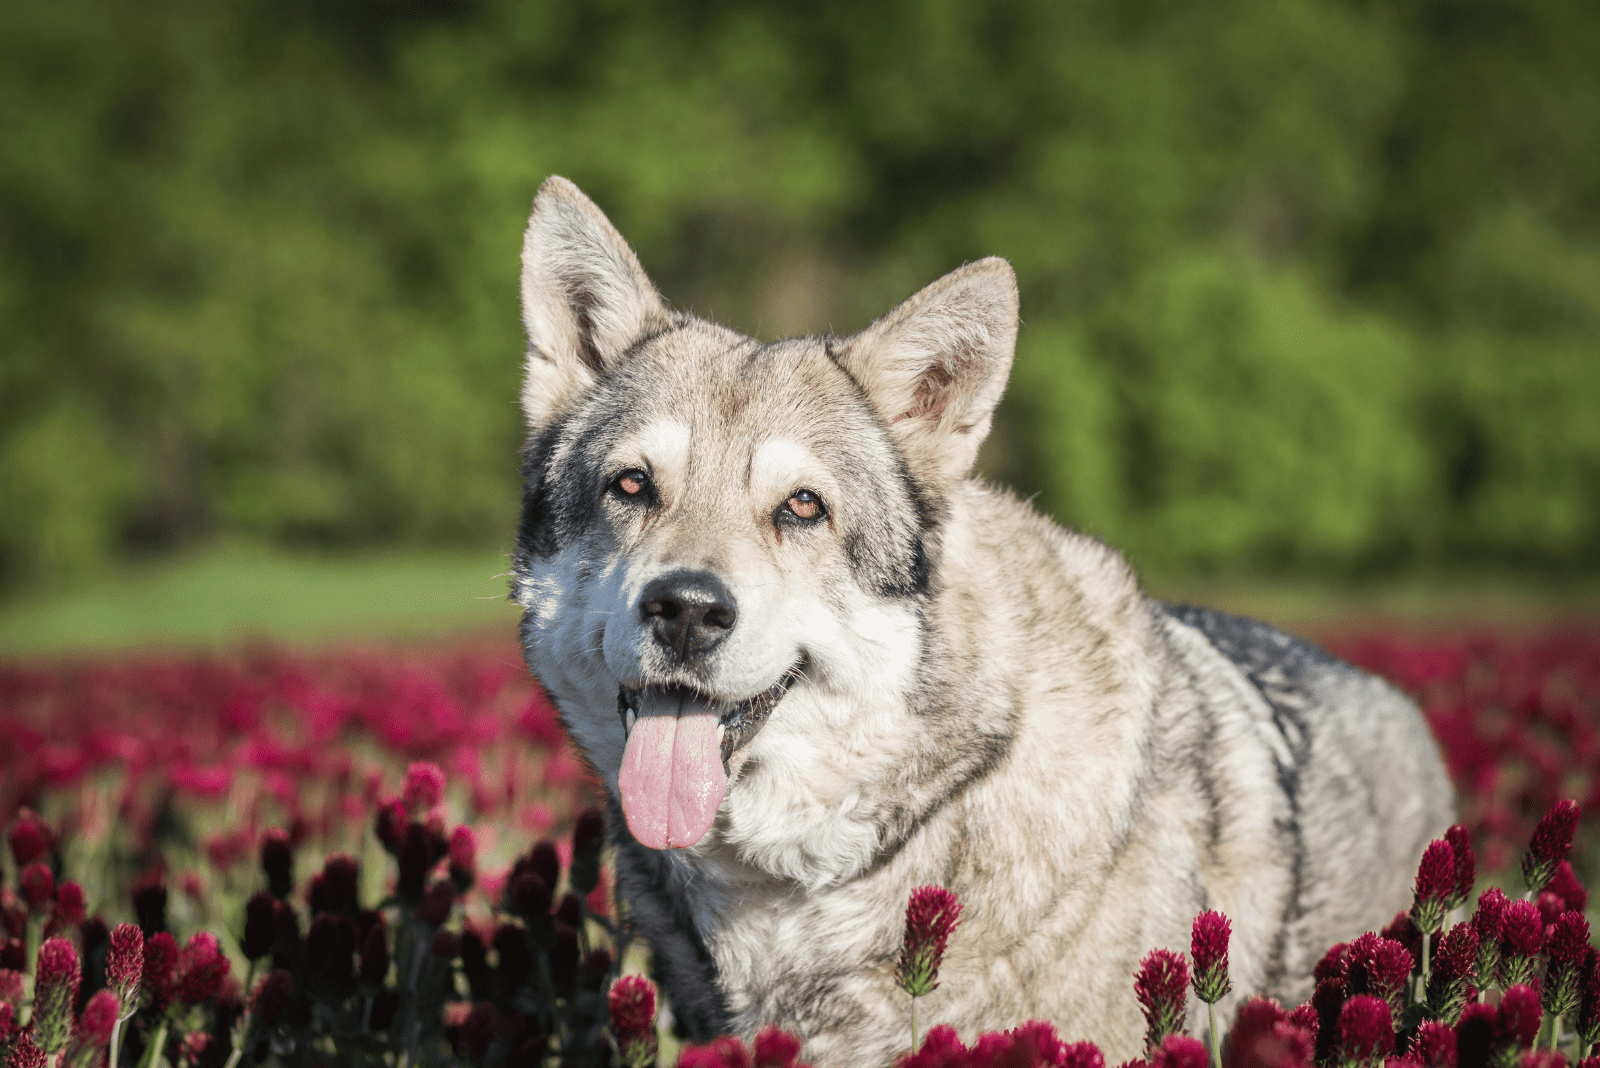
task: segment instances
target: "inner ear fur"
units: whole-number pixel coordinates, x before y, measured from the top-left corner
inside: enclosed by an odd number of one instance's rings
[[[545,180],[534,201],[522,248],[521,296],[523,321],[529,341],[521,402],[529,427],[540,428],[576,395],[611,370],[617,361],[637,340],[668,328],[671,322],[666,306],[642,268],[635,253],[599,208],[570,181],[557,175]]]
[[[989,431],[1012,364],[1018,324],[1018,294],[1014,272],[1005,260],[993,256],[963,267],[939,279],[836,348],[837,362],[855,378],[898,442],[915,477],[939,491],[967,476]]]

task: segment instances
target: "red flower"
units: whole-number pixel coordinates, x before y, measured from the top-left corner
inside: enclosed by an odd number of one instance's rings
[[[1450,1026],[1435,1020],[1427,1020],[1418,1026],[1410,1052],[1424,1068],[1457,1068],[1457,1034]]]
[[[1231,925],[1226,916],[1214,910],[1209,910],[1198,915],[1193,922],[1191,938],[1191,954],[1194,965],[1194,987],[1198,998],[1209,1004],[1214,1004],[1231,990],[1228,953]]]
[[[620,977],[608,991],[608,1009],[613,1034],[631,1036],[654,1032],[654,1024],[657,1008],[657,993],[654,984],[647,978],[637,975]]]
[[[273,969],[259,983],[252,997],[252,1011],[258,1025],[266,1029],[274,1028],[282,1019],[289,1006],[293,992],[292,974],[286,969]]]
[[[1593,1047],[1600,1038],[1600,958],[1591,947],[1586,952],[1582,963],[1579,968],[1580,994],[1577,1018],[1577,1028],[1580,1040],[1586,1047]]]
[[[1184,1034],[1168,1034],[1149,1060],[1153,1068],[1206,1068],[1209,1061],[1209,1055],[1204,1044],[1198,1040]]]
[[[1471,842],[1471,836],[1466,827],[1460,824],[1454,824],[1446,831],[1445,840],[1451,845],[1455,860],[1455,877],[1454,890],[1447,903],[1447,909],[1454,909],[1463,905],[1469,899],[1476,880],[1475,854]]]
[[[22,1031],[11,1050],[7,1068],[45,1068],[48,1058],[47,1054],[34,1043],[36,1032],[31,1029]]]
[[[135,996],[139,988],[143,969],[144,941],[140,928],[132,924],[120,923],[110,933],[105,965],[107,987],[116,995],[120,1002],[127,1003]]]
[[[80,884],[72,881],[61,883],[55,892],[55,906],[54,913],[56,921],[64,926],[75,927],[82,923],[86,915],[86,904],[84,892]]]
[[[753,1057],[756,1068],[794,1068],[797,1062],[802,1043],[799,1037],[791,1033],[769,1026],[758,1033],[754,1042]]]
[[[939,971],[950,934],[958,924],[962,906],[953,893],[942,887],[929,885],[913,890],[907,906],[904,937],[895,973],[895,982],[912,997],[922,996],[937,988]]]
[[[464,890],[470,886],[476,874],[476,844],[474,835],[471,829],[465,825],[459,825],[451,833],[448,849],[450,875],[459,889]]]
[[[1338,1017],[1339,1049],[1344,1059],[1362,1063],[1374,1063],[1394,1052],[1394,1035],[1390,1007],[1386,1001],[1370,995],[1356,995],[1348,1000],[1341,1009]]]
[[[1494,1034],[1499,1042],[1512,1042],[1523,1047],[1531,1046],[1538,1032],[1542,1019],[1542,1012],[1538,996],[1528,985],[1512,985],[1505,991],[1496,1014]]]
[[[1568,1068],[1568,1063],[1564,1055],[1558,1050],[1550,1050],[1534,1050],[1524,1053],[1518,1061],[1518,1068]]]
[[[413,818],[422,819],[435,808],[442,799],[446,782],[444,773],[437,764],[430,762],[417,762],[410,765],[407,772],[402,793],[404,805]]]
[[[176,988],[178,1000],[186,1004],[197,1004],[215,996],[229,972],[230,962],[221,949],[215,936],[202,930],[193,936],[178,955]]]
[[[146,993],[151,1010],[158,1013],[167,1007],[173,997],[173,976],[179,954],[172,934],[162,931],[145,940],[143,946],[141,983]]]
[[[754,1068],[750,1051],[746,1049],[741,1041],[731,1036],[722,1036],[705,1045],[689,1046],[682,1051],[677,1063],[679,1068]]]
[[[1398,942],[1367,932],[1348,945],[1346,982],[1349,994],[1370,994],[1386,1000],[1394,1012],[1403,1008],[1405,985],[1413,970],[1414,962],[1410,952]]]
[[[1537,958],[1543,949],[1544,935],[1543,919],[1534,902],[1518,899],[1507,903],[1502,917],[1500,981],[1503,986],[1510,987],[1526,983],[1533,974]]]
[[[1561,899],[1564,905],[1563,911],[1584,912],[1588,902],[1588,893],[1577,879],[1569,861],[1563,860],[1558,863],[1550,880],[1545,887],[1545,892],[1550,893]]]
[[[45,941],[39,950],[36,963],[33,1019],[34,1043],[46,1053],[53,1054],[65,1049],[72,1030],[73,1010],[80,984],[81,966],[77,951],[71,942],[63,938],[52,938]]]
[[[1186,1010],[1185,1003],[1190,981],[1187,963],[1183,956],[1166,949],[1154,949],[1142,961],[1135,980],[1135,992],[1147,1022],[1146,1051],[1154,1052],[1168,1035],[1183,1030]]]
[[[1578,1006],[1582,995],[1583,977],[1581,970],[1591,949],[1589,943],[1589,926],[1583,914],[1571,911],[1563,914],[1552,928],[1548,942],[1548,961],[1542,987],[1540,991],[1542,1005],[1547,1012],[1557,1017],[1566,1015]]]
[[[9,832],[9,844],[17,869],[23,869],[48,854],[53,845],[53,837],[47,825],[32,811],[25,808],[20,811]]]
[[[1479,948],[1475,973],[1485,985],[1493,981],[1497,975],[1500,957],[1500,942],[1504,927],[1504,913],[1510,901],[1498,887],[1491,887],[1479,896],[1476,910],[1471,922],[1478,934]]]
[[[1073,1043],[1063,1043],[1056,1064],[1058,1068],[1106,1068],[1103,1054],[1096,1044],[1090,1041],[1082,1041]]]
[[[52,901],[54,892],[54,880],[50,869],[45,863],[36,861],[22,869],[19,879],[21,896],[30,909],[36,911],[42,909]]]
[[[1535,892],[1541,891],[1550,880],[1559,862],[1565,860],[1570,849],[1580,813],[1578,804],[1570,799],[1557,802],[1538,824],[1522,863],[1522,873],[1529,888]]]
[[[1315,1034],[1297,1025],[1275,1000],[1258,996],[1249,999],[1241,1005],[1232,1028],[1228,1031],[1224,1057],[1225,1068],[1311,1068]],[[1310,1015],[1315,1026],[1314,1009]]]
[[[1447,903],[1454,894],[1456,886],[1456,858],[1454,850],[1448,841],[1441,839],[1430,843],[1421,859],[1414,887],[1414,900],[1409,916],[1423,935],[1431,934],[1439,928],[1444,918]]]
[[[110,1040],[113,1029],[120,1015],[121,1005],[116,995],[109,990],[100,990],[90,998],[83,1012],[79,1031],[92,1046],[105,1046]]]

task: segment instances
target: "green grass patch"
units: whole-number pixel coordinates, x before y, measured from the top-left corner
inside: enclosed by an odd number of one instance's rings
[[[519,610],[507,600],[509,563],[504,553],[367,553],[349,556],[288,554],[277,550],[233,546],[114,572],[91,584],[61,593],[36,595],[0,603],[0,656],[158,646],[214,646],[256,637],[292,643],[322,642],[332,639],[425,637],[476,628],[513,637]]]

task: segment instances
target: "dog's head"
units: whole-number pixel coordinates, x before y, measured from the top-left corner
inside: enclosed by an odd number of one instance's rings
[[[523,515],[515,558],[516,596],[526,609],[522,639],[530,664],[553,696],[573,737],[620,800],[633,836],[652,848],[690,846],[707,834],[732,778],[793,755],[805,715],[824,715],[806,694],[845,696],[830,708],[905,700],[920,653],[920,619],[944,496],[968,473],[1005,384],[1017,329],[1016,280],[1004,260],[985,259],[945,276],[852,338],[793,338],[768,345],[665,306],[634,254],[598,208],[568,181],[551,177],[536,198],[523,246],[522,302],[529,345],[522,402],[528,425]]]

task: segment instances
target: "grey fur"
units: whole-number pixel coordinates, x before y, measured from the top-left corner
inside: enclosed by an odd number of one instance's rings
[[[1304,642],[1247,620],[1148,600],[1114,550],[1049,522],[1009,495],[965,479],[1008,374],[1017,323],[1015,280],[1003,260],[983,260],[944,277],[853,338],[799,338],[767,345],[665,307],[620,236],[574,185],[552,178],[537,197],[524,246],[523,299],[529,335],[524,513],[513,564],[525,655],[609,791],[620,890],[631,919],[652,945],[675,1013],[694,1038],[778,1023],[806,1037],[805,1055],[820,1064],[887,1064],[907,1043],[908,1001],[891,980],[906,898],[919,884],[947,885],[966,905],[923,1019],[973,1034],[1039,1017],[1102,1045],[1110,1064],[1138,1054],[1143,1027],[1131,986],[1135,965],[1152,946],[1186,949],[1191,918],[1211,906],[1233,920],[1233,997],[1268,992],[1292,1003],[1309,995],[1311,965],[1329,944],[1383,924],[1407,902],[1416,859],[1451,820],[1451,789],[1418,710],[1398,692]],[[616,789],[628,729],[618,714],[619,692],[684,695],[714,711],[750,707],[764,693],[783,693],[760,727],[724,751],[729,784],[710,830],[696,845],[657,852],[640,844],[623,818]],[[738,601],[738,621],[707,656],[689,661],[652,638],[638,600],[644,583],[682,567],[715,575]],[[791,507],[801,489],[820,495],[826,515],[802,521]],[[620,492],[619,473],[640,472],[649,492]]]

